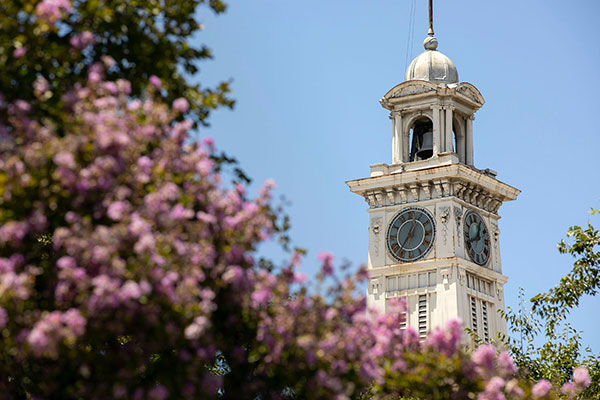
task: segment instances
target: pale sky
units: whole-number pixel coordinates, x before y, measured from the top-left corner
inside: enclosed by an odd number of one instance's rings
[[[231,78],[237,104],[234,111],[218,111],[210,118],[211,128],[201,130],[201,135],[214,137],[217,147],[238,158],[244,170],[258,183],[273,177],[278,184],[276,193],[289,199],[294,243],[310,251],[303,268],[310,276],[316,266],[315,254],[324,250],[333,252],[338,260],[347,259],[356,265],[367,261],[368,221],[365,201],[349,191],[344,181],[368,176],[370,163],[391,162],[391,122],[378,100],[390,89],[404,80],[408,47],[409,61],[423,51],[422,42],[427,32],[427,0],[416,0],[414,32],[409,31],[411,0],[241,0],[230,0],[228,13],[217,18],[202,10],[201,15],[206,30],[197,38],[213,49],[215,60],[203,63],[198,78],[204,85]],[[460,81],[475,84],[487,102],[477,113],[474,128],[475,167],[498,171],[497,179],[523,190],[518,199],[499,208],[503,272],[510,279],[504,290],[507,305],[516,306],[518,287],[524,287],[528,298],[551,287],[572,268],[572,258],[558,253],[556,245],[571,225],[593,223],[600,228],[600,217],[588,214],[590,207],[600,208],[599,137],[600,45],[597,40],[600,2],[593,0],[515,0],[493,1],[470,0],[436,1],[435,6],[435,29],[440,51],[450,57],[457,67]],[[575,328],[583,331],[584,342],[600,353],[600,297],[586,298],[570,318]],[[279,262],[285,257],[267,245],[263,251]]]

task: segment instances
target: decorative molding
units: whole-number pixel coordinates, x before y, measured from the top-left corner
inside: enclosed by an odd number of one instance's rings
[[[445,268],[440,270],[440,274],[442,279],[442,283],[445,285],[448,285],[451,281],[452,283],[452,272],[453,268],[451,267],[449,268]]]
[[[400,195],[401,201],[403,203],[407,203],[408,201],[408,193],[406,189],[403,187],[401,186],[397,188],[396,189]]]
[[[381,240],[380,236],[381,230],[381,224],[384,218],[380,217],[371,218],[370,225],[370,230],[373,235],[373,239],[372,239],[374,255],[375,257],[379,257],[380,249]]]
[[[457,206],[454,206],[454,216],[456,223],[456,228],[457,248],[461,246],[461,236],[462,238],[461,231],[461,224],[463,213],[462,208]]]
[[[455,197],[482,210],[495,214],[497,214],[498,210],[502,204],[502,198],[477,183],[467,182],[459,178],[443,179],[421,180],[415,182],[398,185],[397,183],[383,186],[378,189],[365,191],[361,193],[371,208],[375,208],[403,204],[407,204],[439,198]]]
[[[433,185],[437,193],[439,198],[444,197],[442,182],[441,180],[435,180],[434,182],[433,180]]]
[[[384,97],[384,99],[396,98],[411,95],[437,91],[436,90],[436,86],[428,82],[422,81],[409,81],[404,83],[397,86],[388,92]]]
[[[473,101],[479,104],[483,105],[484,101],[483,97],[477,89],[471,85],[467,83],[460,83],[456,88],[456,92],[461,94]]]
[[[431,190],[430,183],[428,182],[422,182],[420,185],[423,190],[425,194],[425,198],[427,199],[431,199],[432,198],[431,194]]]
[[[445,224],[448,222],[448,218],[450,214],[450,207],[446,206],[439,208],[440,212],[440,219],[443,224]]]
[[[460,271],[458,276],[459,284],[462,286],[464,286],[466,281],[466,275],[464,271]]]
[[[413,196],[413,202],[417,202],[420,200],[419,193],[419,186],[415,183],[413,183],[408,186]]]
[[[396,204],[396,193],[394,189],[392,188],[388,188],[387,187],[386,192],[390,205],[392,205]]]
[[[450,207],[446,206],[442,206],[444,207],[439,207],[438,210],[441,223],[442,222],[441,226],[442,230],[441,235],[443,242],[443,246],[447,245],[448,228],[447,224],[449,215],[450,215]]]

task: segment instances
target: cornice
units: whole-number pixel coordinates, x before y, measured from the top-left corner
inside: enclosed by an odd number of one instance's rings
[[[496,214],[504,201],[515,200],[521,191],[494,178],[487,173],[460,163],[435,166],[417,170],[392,173],[385,173],[385,167],[382,175],[347,181],[346,183],[352,192],[364,197],[370,208],[377,208],[405,204],[410,204],[433,199],[449,197],[455,197],[469,204],[489,212]]]

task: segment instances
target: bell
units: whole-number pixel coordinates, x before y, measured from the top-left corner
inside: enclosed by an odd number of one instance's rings
[[[433,132],[430,130],[422,134],[421,142],[419,147],[415,154],[417,159],[423,160],[432,157],[433,153]]]

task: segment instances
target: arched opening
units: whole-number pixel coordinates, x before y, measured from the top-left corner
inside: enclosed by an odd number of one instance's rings
[[[466,151],[465,142],[464,124],[462,124],[460,120],[454,117],[453,122],[453,129],[454,147],[454,151],[457,155],[460,163],[466,163],[465,152]]]
[[[427,159],[433,157],[433,123],[428,117],[420,117],[415,121],[410,130],[410,138],[411,142],[410,151],[410,161],[415,161]]]

